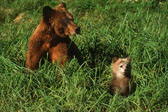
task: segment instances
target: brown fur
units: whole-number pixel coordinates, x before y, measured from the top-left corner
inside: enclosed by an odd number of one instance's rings
[[[80,28],[73,22],[73,18],[71,14],[66,10],[66,5],[65,3],[61,3],[54,9],[50,8],[49,6],[45,6],[43,9],[43,15],[39,25],[38,26],[34,32],[32,36],[29,41],[28,46],[27,56],[26,63],[26,68],[33,70],[37,69],[40,59],[46,55],[48,51],[48,53],[52,63],[57,62],[61,65],[64,65],[68,58],[73,58],[71,57],[76,56],[80,64],[82,63],[82,59],[80,57],[80,52],[75,44],[69,37],[69,35],[79,34],[80,32]]]
[[[115,58],[117,57],[113,58],[112,67],[113,78],[112,78],[110,86],[110,90],[111,94],[117,93],[117,92],[122,95],[124,96],[128,96],[128,95],[131,91],[130,92],[131,88],[133,88],[135,87],[132,87],[131,80],[132,79],[131,76],[131,67],[130,62],[131,64],[131,60],[128,56],[128,58]]]

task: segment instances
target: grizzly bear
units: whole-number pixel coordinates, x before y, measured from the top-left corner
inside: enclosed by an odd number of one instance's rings
[[[37,27],[30,39],[28,45],[28,47],[26,59],[26,68],[33,70],[37,69],[41,58],[46,56],[47,52],[48,53],[50,61],[53,63],[56,62],[58,62],[61,66],[65,64],[65,63],[68,59],[72,59],[74,55],[77,58],[79,63],[82,64],[81,54],[77,46],[76,45],[69,37],[71,35],[79,34],[80,32],[80,27],[75,24],[74,21],[73,16],[67,11],[65,3],[61,3],[54,9],[48,6],[45,6],[43,9],[42,18],[39,25]]]

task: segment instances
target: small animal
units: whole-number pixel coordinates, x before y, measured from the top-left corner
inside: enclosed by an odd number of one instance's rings
[[[34,70],[38,68],[38,65],[41,58],[46,56],[47,52],[49,54],[49,58],[52,63],[57,62],[61,65],[61,66],[65,64],[67,60],[72,58],[75,56],[78,60],[79,63],[82,64],[82,61],[81,54],[77,46],[76,45],[69,37],[71,35],[79,34],[80,32],[80,27],[75,24],[73,16],[67,11],[65,3],[61,3],[55,8],[54,9],[49,6],[45,6],[43,9],[42,16],[42,18],[39,24],[34,32],[31,37],[28,44],[28,48],[26,58],[26,68],[31,69],[29,70]]]
[[[110,88],[110,93],[113,94],[117,93],[117,92],[123,96],[129,96],[127,95],[131,92],[130,89],[131,85],[130,85],[132,77],[131,79],[131,61],[130,57],[124,58],[120,58],[114,57],[112,60],[112,69],[113,77],[111,81]]]

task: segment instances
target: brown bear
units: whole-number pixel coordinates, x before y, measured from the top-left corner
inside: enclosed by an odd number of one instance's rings
[[[62,66],[67,60],[73,58],[74,55],[78,60],[79,63],[82,64],[81,54],[78,48],[74,42],[69,38],[70,35],[79,34],[80,32],[80,27],[77,26],[74,22],[74,20],[71,14],[67,11],[65,3],[61,3],[54,9],[48,6],[45,6],[43,9],[42,18],[39,25],[37,27],[30,39],[28,45],[28,47],[26,59],[26,68],[33,70],[37,69],[40,59],[46,55],[48,52],[49,56],[49,57],[52,63],[57,62]]]

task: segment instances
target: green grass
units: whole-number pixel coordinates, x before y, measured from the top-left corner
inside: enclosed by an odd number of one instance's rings
[[[31,75],[26,75],[24,65],[25,65],[28,40],[39,23],[43,6],[48,5],[54,8],[59,2],[55,0],[1,0],[0,13],[1,17],[0,18],[0,112],[44,112],[67,111],[72,111],[85,112],[92,111],[99,112],[103,111],[120,112],[141,112],[145,111],[150,112],[168,112],[168,32],[168,2],[163,2],[158,4],[151,1],[146,2],[142,0],[136,3],[134,2],[127,2],[124,0],[120,3],[110,0],[64,0],[67,4],[67,9],[74,15],[75,21],[81,28],[81,34],[70,38],[76,43],[80,50],[85,61],[82,68],[78,63],[76,59],[72,60],[65,65],[65,68],[61,69],[62,78],[59,80],[58,72],[59,66],[56,64],[52,64],[46,60],[44,64],[40,66],[36,72],[31,72]],[[108,91],[109,87],[109,83],[112,77],[110,66],[113,56],[123,57],[130,56],[132,59],[132,72],[133,78],[137,86],[136,92],[128,97],[123,97],[119,95],[111,96]],[[18,15],[22,15],[22,18],[17,20]],[[95,66],[90,67],[91,64]]]

